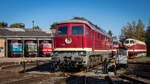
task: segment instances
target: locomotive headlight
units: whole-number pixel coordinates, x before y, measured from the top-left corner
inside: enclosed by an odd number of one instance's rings
[[[86,52],[79,52],[79,55],[86,55]]]
[[[54,55],[58,55],[58,52],[54,52]]]

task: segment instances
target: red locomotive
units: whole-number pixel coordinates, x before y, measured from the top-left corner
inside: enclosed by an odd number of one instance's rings
[[[117,48],[119,48],[119,41],[115,40],[114,42],[113,40],[113,56],[116,56],[117,52],[116,54],[117,51]]]
[[[124,43],[125,46],[128,47],[128,52],[129,58],[133,58],[141,56],[146,56],[146,53],[147,51],[145,42],[139,41],[140,40],[130,39],[126,39]]]
[[[52,58],[52,61],[54,61],[58,63],[64,65],[62,66],[68,65],[66,66],[70,65],[69,67],[86,67],[91,67],[98,64],[102,61],[102,58],[107,58],[111,57],[112,53],[112,38],[106,32],[90,22],[86,20],[77,19],[74,19],[70,20],[58,23],[56,27],[56,33],[54,39],[54,54]]]
[[[51,43],[48,41],[42,41],[40,46],[41,50],[40,48],[41,52],[41,55],[44,56],[50,56],[52,53],[52,43]]]
[[[113,43],[113,56],[116,56],[117,54],[117,50],[119,47],[123,47],[122,43],[120,41],[114,40]]]

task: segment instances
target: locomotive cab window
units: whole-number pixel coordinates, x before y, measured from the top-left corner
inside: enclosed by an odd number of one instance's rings
[[[94,36],[94,32],[92,32],[92,36]]]
[[[103,34],[101,40],[105,40],[105,36],[104,38]]]
[[[86,29],[86,35],[89,36],[90,36],[90,33],[88,29]]]
[[[134,44],[136,42],[134,40],[130,40],[130,44]]]
[[[83,33],[83,26],[72,26],[72,35],[82,35]]]
[[[66,35],[68,30],[67,26],[60,26],[62,27],[58,27],[57,34],[58,35]]]
[[[127,40],[126,39],[125,44],[129,44],[129,40]]]
[[[113,45],[118,45],[118,42],[113,42]]]
[[[98,38],[100,38],[100,34],[98,32]]]

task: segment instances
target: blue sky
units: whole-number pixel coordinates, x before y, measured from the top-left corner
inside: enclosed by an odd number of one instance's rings
[[[101,27],[106,31],[111,30],[115,35],[119,35],[121,30],[122,26],[126,25],[128,21],[132,22],[134,19],[137,23],[138,19],[141,19],[147,27],[150,16],[150,0],[0,0],[1,3],[0,8],[1,12],[0,13],[0,21],[2,21],[7,22],[10,26],[10,24],[20,22],[25,23],[25,24],[27,28],[31,28],[32,26],[32,20],[34,20],[36,25],[40,26],[40,28],[47,29],[48,29],[53,22],[58,22],[70,19],[75,16],[79,16],[87,18],[87,19]]]

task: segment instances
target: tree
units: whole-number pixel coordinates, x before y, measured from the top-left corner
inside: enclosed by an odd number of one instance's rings
[[[74,17],[71,19],[76,20],[83,20],[88,21],[86,18],[82,17]]]
[[[146,31],[146,40],[145,40],[147,47],[147,56],[150,56],[150,21],[149,19],[149,24]]]
[[[132,38],[136,39],[136,22],[134,20],[132,23]]]
[[[33,29],[40,29],[40,27],[38,26],[34,26]]]
[[[4,28],[8,27],[8,24],[5,22],[0,22],[0,28]]]
[[[136,35],[138,40],[145,41],[145,32],[144,28],[145,26],[142,21],[143,20],[139,19],[138,22],[136,30]]]
[[[111,30],[109,30],[108,33],[111,37],[113,35]]]
[[[16,24],[12,24],[11,23],[10,28],[25,28],[25,24],[23,23],[14,23]]]
[[[121,32],[120,38],[119,38],[122,43],[123,41],[124,43],[125,39],[127,39],[127,28],[126,27],[122,27]]]
[[[57,22],[54,22],[50,27],[50,29],[56,29]]]
[[[145,41],[145,34],[144,25],[142,21],[142,20],[139,19],[138,22],[137,26],[135,21],[132,22],[132,24],[128,22],[128,24],[126,26],[122,27],[121,31],[120,40],[123,41],[128,38],[131,38],[143,41]]]

